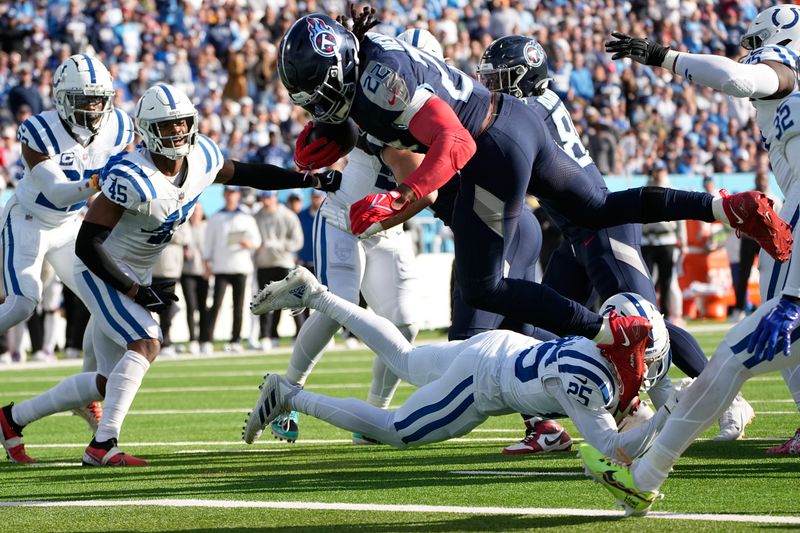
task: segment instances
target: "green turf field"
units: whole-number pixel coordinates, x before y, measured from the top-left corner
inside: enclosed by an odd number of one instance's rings
[[[251,447],[240,442],[241,427],[265,371],[283,372],[289,357],[286,353],[258,356],[158,361],[151,369],[127,419],[120,444],[124,450],[152,461],[149,467],[134,469],[92,469],[79,467],[81,453],[91,437],[83,421],[65,414],[31,424],[24,433],[30,454],[41,461],[37,467],[23,467],[0,461],[0,532],[49,531],[324,531],[514,531],[544,528],[593,530],[610,522],[615,531],[788,529],[799,525],[734,522],[729,517],[697,521],[697,514],[722,513],[750,520],[772,516],[800,518],[800,458],[766,457],[763,450],[792,434],[800,420],[780,375],[765,376],[747,383],[744,392],[758,414],[746,434],[753,439],[724,444],[701,440],[691,447],[663,488],[666,498],[654,507],[653,518],[619,520],[607,492],[584,477],[574,453],[513,457],[500,455],[500,448],[522,436],[519,416],[495,417],[463,439],[402,452],[381,446],[353,446],[347,433],[301,415],[301,441],[292,445],[266,438]],[[308,381],[307,390],[340,396],[366,397],[372,356],[365,350],[330,352]],[[76,367],[0,371],[0,403],[21,400],[49,387]],[[721,333],[696,335],[709,353]],[[402,384],[393,403],[398,406],[412,389]],[[42,506],[9,507],[10,502],[42,502]],[[716,425],[702,436],[715,435]],[[574,426],[565,422],[575,438]]]

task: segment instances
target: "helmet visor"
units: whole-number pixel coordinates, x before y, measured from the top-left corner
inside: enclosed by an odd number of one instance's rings
[[[113,110],[113,104],[114,90],[110,91],[96,91],[96,94],[87,94],[87,92],[75,92],[67,93],[66,98],[67,105],[71,112],[75,125],[87,128],[95,133],[99,130],[103,123],[103,118]]]
[[[332,123],[341,123],[348,118],[355,93],[355,85],[351,83],[342,83],[337,76],[333,75],[337,71],[336,67],[332,67],[327,76],[325,81],[311,93],[301,91],[290,94],[292,101],[305,109],[318,121]]]
[[[478,68],[477,75],[478,79],[489,91],[496,92],[502,92],[521,97],[521,91],[518,86],[519,82],[525,74],[525,68],[521,66],[506,68],[493,68],[487,65],[482,65]]]
[[[769,36],[770,30],[771,29],[765,28],[757,32],[751,34],[747,34],[743,36],[740,42],[741,47],[747,50],[751,51],[762,47],[766,38]]]

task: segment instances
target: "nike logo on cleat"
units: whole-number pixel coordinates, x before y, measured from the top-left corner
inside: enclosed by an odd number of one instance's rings
[[[620,330],[620,333],[624,339],[621,345],[626,347],[630,346],[630,342],[629,339],[624,330]]]
[[[552,446],[560,441],[561,433],[558,433],[552,440],[547,438],[546,436],[544,439],[544,444],[547,446]]]
[[[732,215],[736,218],[736,222],[738,225],[742,225],[744,222],[744,220],[736,213],[734,209],[731,209],[731,211]]]

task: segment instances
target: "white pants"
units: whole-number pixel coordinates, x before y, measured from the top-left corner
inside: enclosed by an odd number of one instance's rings
[[[3,229],[0,238],[3,248],[3,286],[6,294],[23,296],[39,304],[42,293],[42,268],[44,259],[51,265],[60,279],[72,290],[77,292],[73,272],[75,239],[81,223],[76,217],[55,228],[46,227],[29,211],[12,197],[4,210]]]

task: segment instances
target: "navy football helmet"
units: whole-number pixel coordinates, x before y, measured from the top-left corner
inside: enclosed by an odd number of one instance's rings
[[[319,122],[340,123],[347,119],[355,96],[359,73],[358,64],[359,45],[355,35],[330,17],[322,14],[312,14],[303,17],[293,24],[280,43],[278,54],[278,73],[293,102],[307,110]]]
[[[484,52],[477,70],[478,79],[486,88],[493,92],[503,92],[519,98],[541,95],[550,80],[548,76],[547,56],[543,48],[535,39],[521,36],[507,36],[493,41]]]

